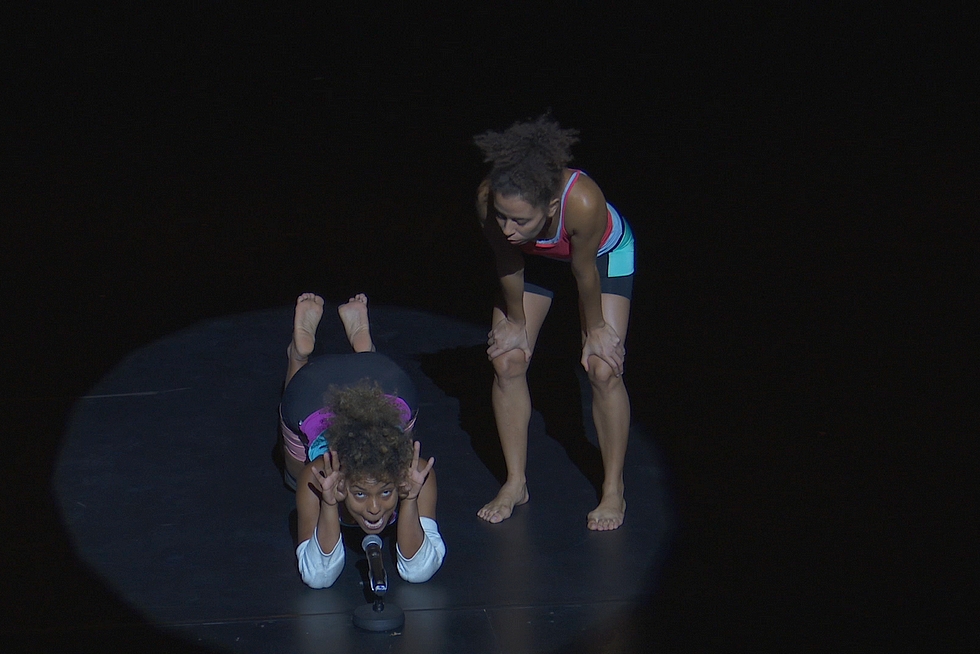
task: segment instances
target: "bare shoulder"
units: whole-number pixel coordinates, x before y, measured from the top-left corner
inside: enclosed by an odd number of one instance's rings
[[[565,205],[565,216],[566,224],[571,231],[583,229],[588,231],[589,227],[598,227],[605,228],[606,216],[606,200],[601,190],[594,180],[583,174],[578,179],[566,198]]]
[[[489,179],[484,179],[478,187],[476,199],[476,212],[482,224],[485,221],[487,216],[487,207],[489,190],[490,186]]]
[[[486,197],[489,191],[490,186],[490,182],[489,178],[484,178],[481,182],[478,187],[478,199],[486,200]]]

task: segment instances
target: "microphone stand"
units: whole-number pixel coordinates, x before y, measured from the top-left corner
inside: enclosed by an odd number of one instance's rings
[[[387,576],[384,568],[382,556],[382,539],[376,535],[368,535],[362,541],[362,547],[367,555],[369,581],[371,590],[375,597],[373,604],[363,605],[354,610],[353,621],[356,626],[369,631],[389,631],[400,628],[404,623],[404,611],[399,607],[391,603],[385,604],[384,596],[387,591]]]

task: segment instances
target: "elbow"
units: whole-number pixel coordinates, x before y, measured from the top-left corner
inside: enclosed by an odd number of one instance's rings
[[[303,542],[296,549],[298,568],[302,581],[308,586],[315,589],[327,588],[333,585],[344,569],[345,556],[342,539],[338,539],[333,551],[329,554],[321,553],[315,532],[312,538]]]
[[[439,569],[442,563],[442,556],[436,560],[430,561],[428,566],[421,566],[403,565],[400,560],[398,564],[398,571],[401,578],[410,583],[424,583],[431,579]]]
[[[599,278],[598,269],[593,259],[588,265],[571,265],[573,276],[579,284],[591,282],[599,283]]]
[[[309,587],[315,589],[323,589],[331,587],[337,579],[339,575],[328,576],[324,575],[311,574],[301,568],[300,569],[300,575],[304,583]]]
[[[428,581],[435,574],[436,570],[431,570],[433,571],[417,574],[409,573],[400,569],[400,575],[402,579],[410,583],[423,583]]]
[[[411,583],[421,583],[427,581],[440,569],[446,554],[445,544],[436,530],[431,533],[427,533],[420,548],[411,558],[406,558],[397,548],[397,566],[398,572],[402,579]]]

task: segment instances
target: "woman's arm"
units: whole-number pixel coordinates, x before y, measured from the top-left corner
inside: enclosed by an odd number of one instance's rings
[[[397,566],[400,574],[405,580],[416,583],[428,580],[440,568],[446,550],[435,519],[437,488],[435,474],[433,470],[434,458],[430,458],[424,466],[419,462],[420,443],[416,440],[412,472],[402,486],[396,530],[397,538]]]
[[[485,235],[493,253],[504,303],[503,310],[506,318],[491,329],[488,356],[492,359],[510,350],[519,349],[524,351],[526,360],[530,359],[531,353],[526,331],[526,319],[523,302],[524,288],[524,258],[520,250],[508,242],[495,218],[488,219],[489,201],[489,183],[485,180],[478,189],[477,210]]]
[[[617,376],[622,373],[623,360],[625,353],[619,335],[603,319],[600,280],[596,264],[598,249],[607,224],[607,209],[604,197],[595,182],[584,175],[566,200],[565,213],[566,228],[570,235],[572,259],[571,266],[576,281],[583,321],[582,329],[586,336],[581,362],[585,369],[589,370],[588,358],[594,354],[611,366]]]
[[[432,469],[435,458],[431,458],[423,465],[419,460],[420,442],[415,440],[413,461],[411,471],[399,489],[400,500],[398,509],[397,538],[400,551],[410,559],[418,550],[424,538],[424,533],[419,520],[422,516],[435,519],[437,489],[435,475]]]
[[[300,571],[305,583],[316,588],[328,587],[336,580],[343,568],[345,555],[341,539],[338,503],[341,497],[338,487],[340,481],[339,462],[336,456],[329,452],[305,467],[299,477],[296,489],[298,546],[297,553]]]

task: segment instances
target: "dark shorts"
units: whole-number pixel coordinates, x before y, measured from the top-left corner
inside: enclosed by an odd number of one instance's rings
[[[524,286],[525,292],[554,298],[554,289],[568,283],[571,276],[570,263],[549,259],[539,256],[525,256]],[[597,258],[596,262],[600,280],[601,292],[621,296],[631,300],[634,276],[633,272],[623,276],[610,276],[609,269],[609,258],[610,252]]]
[[[291,430],[298,433],[300,422],[324,406],[324,395],[332,387],[340,388],[355,385],[365,379],[376,382],[386,394],[402,398],[414,413],[418,407],[417,391],[407,374],[393,361],[386,356],[375,352],[314,356],[295,375],[285,389],[280,406],[283,423]]]
[[[615,247],[609,252],[596,258],[596,264],[600,279],[601,293],[618,295],[632,300],[633,281],[635,266],[635,246],[632,231],[628,223],[624,221],[624,231]],[[567,282],[569,274],[570,263],[551,259],[538,255],[525,256],[525,291],[554,299],[554,290]]]

